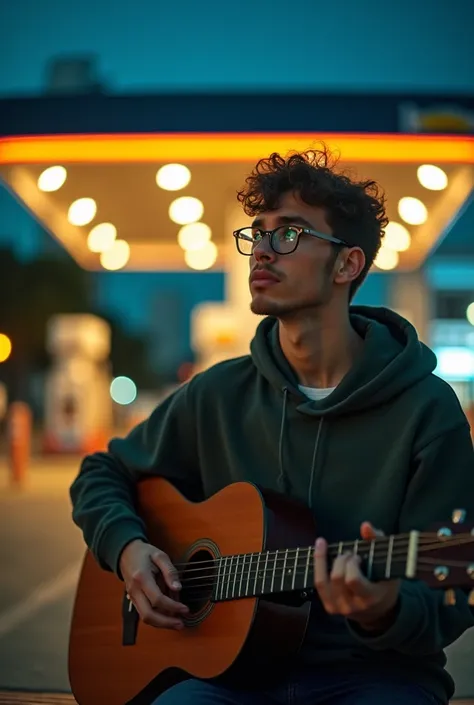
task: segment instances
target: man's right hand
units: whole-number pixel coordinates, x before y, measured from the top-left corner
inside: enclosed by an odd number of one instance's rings
[[[187,607],[179,601],[179,592],[181,588],[178,572],[167,555],[155,547],[140,540],[135,540],[128,544],[123,551],[120,558],[119,565],[128,595],[144,623],[160,628],[177,629],[182,629],[184,625],[181,618],[190,612]],[[157,582],[158,575],[162,586],[162,590]]]

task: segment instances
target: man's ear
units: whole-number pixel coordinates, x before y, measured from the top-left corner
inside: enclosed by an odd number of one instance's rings
[[[342,284],[349,283],[357,279],[363,270],[365,266],[366,261],[364,253],[361,248],[357,247],[349,249],[344,249],[336,263],[335,272],[335,283]]]

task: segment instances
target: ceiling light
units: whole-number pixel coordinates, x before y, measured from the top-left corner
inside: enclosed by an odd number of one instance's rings
[[[410,247],[411,239],[409,231],[401,223],[390,221],[385,230],[383,241],[385,247],[391,250],[394,250],[399,252],[407,250]]]
[[[217,258],[218,251],[216,245],[211,241],[206,243],[203,247],[198,250],[187,250],[184,255],[186,264],[192,269],[197,270],[206,270],[213,266]]]
[[[111,223],[104,222],[97,225],[89,232],[87,243],[88,247],[91,252],[98,253],[108,250],[112,247],[117,235],[117,228]]]
[[[159,169],[156,175],[156,183],[161,188],[168,191],[176,191],[185,188],[189,183],[191,179],[191,172],[186,166],[179,164],[167,164]]]
[[[427,219],[428,215],[426,207],[422,201],[416,198],[410,197],[404,197],[400,199],[398,206],[398,211],[401,218],[410,225],[419,225],[424,223]]]
[[[103,268],[111,271],[115,271],[123,268],[129,260],[130,254],[130,247],[127,241],[123,240],[115,240],[111,248],[101,253],[100,261]]]
[[[445,172],[437,166],[425,164],[417,168],[417,176],[421,185],[427,189],[436,191],[445,189],[448,183],[448,178]]]
[[[204,208],[203,204],[199,199],[192,197],[181,197],[171,202],[169,209],[169,216],[172,221],[178,224],[183,225],[189,224],[200,220],[204,212]]]
[[[44,170],[40,175],[38,179],[38,187],[41,191],[48,192],[53,192],[59,190],[65,182],[67,177],[67,170],[62,166],[53,166]]]
[[[179,230],[178,237],[178,242],[181,248],[186,251],[198,250],[204,247],[211,240],[211,229],[207,224],[200,222],[186,224]]]
[[[95,216],[97,211],[97,205],[93,198],[79,198],[70,205],[68,213],[68,219],[71,224],[78,226],[82,226],[91,222]]]
[[[389,270],[393,269],[397,266],[399,259],[398,252],[382,246],[379,251],[374,261],[377,268],[384,270]]]

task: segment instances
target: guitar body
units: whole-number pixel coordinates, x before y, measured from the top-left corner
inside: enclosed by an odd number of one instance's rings
[[[250,597],[214,602],[206,594],[200,602],[188,602],[192,611],[185,629],[179,632],[151,627],[136,619],[136,613],[128,611],[123,583],[113,574],[100,568],[91,554],[87,551],[78,585],[71,626],[69,650],[69,674],[72,690],[79,705],[120,705],[149,702],[172,684],[184,678],[219,679],[240,684],[253,679],[254,683],[291,665],[303,641],[309,616],[310,603],[289,599],[284,595],[270,598]],[[201,561],[218,557],[311,545],[316,534],[312,515],[308,509],[275,493],[261,491],[250,483],[241,482],[229,486],[202,503],[190,503],[168,482],[160,478],[148,478],[138,483],[138,511],[145,523],[149,542],[167,552],[174,564]]]

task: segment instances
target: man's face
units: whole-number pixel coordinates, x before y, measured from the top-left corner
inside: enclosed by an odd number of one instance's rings
[[[334,284],[333,277],[336,253],[333,246],[328,242],[304,233],[300,235],[297,249],[289,254],[278,254],[271,248],[268,235],[255,245],[253,254],[250,258],[250,291],[252,296],[251,309],[253,313],[260,315],[269,315],[278,317],[321,306],[328,303],[331,298]],[[272,230],[281,224],[293,224],[308,227],[321,233],[331,235],[331,229],[327,222],[323,208],[311,206],[302,201],[298,195],[289,191],[281,199],[278,209],[263,213],[255,218],[253,225],[264,230]],[[263,279],[266,273],[274,278]]]

